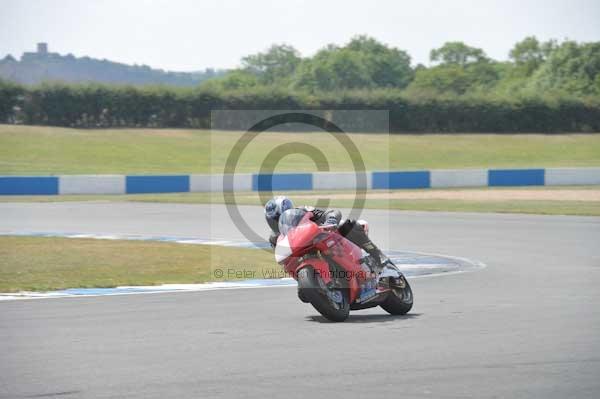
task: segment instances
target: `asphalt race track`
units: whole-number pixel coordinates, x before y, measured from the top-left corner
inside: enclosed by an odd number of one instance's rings
[[[299,398],[331,396],[349,398],[377,397],[430,398],[600,398],[600,218],[580,217],[366,211],[374,240],[387,248],[442,253],[483,261],[488,267],[475,272],[411,280],[415,294],[415,306],[408,316],[393,317],[378,309],[354,312],[346,323],[327,323],[310,306],[298,302],[294,288],[269,288],[0,302],[0,398],[55,398],[276,397]],[[58,232],[156,234],[241,239],[221,206],[116,203],[74,203],[0,204],[0,232]],[[264,230],[260,208],[241,207],[250,225]]]

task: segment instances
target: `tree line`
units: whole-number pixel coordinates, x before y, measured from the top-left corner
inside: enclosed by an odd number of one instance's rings
[[[510,61],[501,62],[490,59],[483,50],[458,42],[450,42],[430,52],[431,66],[411,66],[411,58],[405,51],[386,45],[366,36],[357,36],[344,46],[328,45],[311,57],[303,57],[289,45],[274,45],[265,52],[243,57],[241,67],[222,77],[208,80],[194,88],[113,86],[93,84],[66,85],[58,83],[26,86],[0,81],[0,122],[83,127],[210,127],[210,111],[217,109],[312,109],[335,110],[364,109],[389,110],[391,132],[585,132],[600,131],[600,43],[555,42],[541,42],[532,36],[516,44],[510,52]],[[369,131],[368,122],[357,121],[356,129]]]
[[[567,40],[560,43],[554,39],[542,43],[535,37],[528,37],[515,44],[509,53],[509,61],[496,61],[487,56],[484,51],[461,42],[449,42],[430,52],[430,68],[420,64],[412,68],[409,53],[386,45],[368,36],[357,36],[344,46],[328,45],[311,57],[302,58],[297,50],[287,45],[274,45],[265,52],[243,57],[241,68],[235,70],[220,79],[214,79],[204,83],[223,89],[245,89],[260,86],[275,86],[295,91],[306,91],[316,93],[322,91],[383,88],[404,90],[411,96],[428,97],[473,94],[502,97],[519,95],[550,96],[573,96],[577,97],[600,96],[600,42],[582,43]]]
[[[19,61],[9,54],[0,60],[0,78],[23,84],[36,84],[46,81],[56,81],[76,83],[83,82],[93,82],[111,84],[129,84],[139,86],[154,84],[160,84],[178,86],[196,86],[204,80],[223,75],[225,71],[210,69],[194,72],[174,72],[151,68],[146,65],[129,65],[121,63],[87,57],[76,57],[71,54],[63,55],[56,53],[24,53]]]

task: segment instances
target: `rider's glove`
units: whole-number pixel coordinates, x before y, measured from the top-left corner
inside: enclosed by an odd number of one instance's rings
[[[269,237],[269,242],[272,248],[275,248],[277,243],[278,237],[279,236],[278,234],[273,232]]]
[[[325,224],[330,225],[338,225],[338,220],[336,216],[336,215],[331,212],[327,215],[327,217],[325,223]]]

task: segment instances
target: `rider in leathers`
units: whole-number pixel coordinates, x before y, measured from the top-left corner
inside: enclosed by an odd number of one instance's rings
[[[298,208],[313,213],[312,221],[320,225],[336,225],[340,234],[366,251],[374,259],[379,267],[386,262],[387,258],[379,249],[368,237],[361,226],[357,224],[355,220],[345,220],[340,224],[342,217],[341,211],[334,209],[321,209],[308,206]],[[265,217],[271,229],[271,233],[269,239],[270,245],[275,248],[279,234],[278,220],[282,213],[293,207],[292,201],[287,198],[282,196],[278,196],[268,201],[265,207]]]

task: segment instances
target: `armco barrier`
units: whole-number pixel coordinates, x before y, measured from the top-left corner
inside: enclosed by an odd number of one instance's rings
[[[120,175],[64,175],[59,177],[59,190],[60,194],[120,194],[126,192],[126,176]]]
[[[311,173],[290,173],[288,174],[257,174],[253,175],[252,186],[252,191],[269,191],[300,190],[313,190],[313,179]]]
[[[59,177],[46,177],[24,176],[8,176],[6,177],[0,177],[0,195],[54,195],[59,193]]]
[[[459,169],[455,170],[432,170],[430,175],[431,188],[463,187],[483,187],[488,185],[488,170],[482,169]]]
[[[187,175],[174,175],[170,176],[126,176],[126,194],[151,193],[165,193],[188,192],[190,191],[190,177]]]
[[[545,171],[545,185],[600,185],[600,168],[547,168]]]
[[[545,169],[509,169],[505,170],[488,170],[488,186],[543,186],[545,183]]]
[[[372,189],[394,189],[427,188],[431,187],[430,178],[430,171],[391,171],[389,172],[372,172]]]
[[[140,175],[136,176],[106,175],[19,176],[0,176],[0,195],[46,195],[69,194],[126,194],[192,192],[221,192],[225,189],[236,191],[279,191],[356,189],[356,174],[349,172],[316,172],[310,173],[255,174],[237,174],[231,177],[229,187],[224,187],[223,175]],[[510,186],[591,185],[600,185],[600,168],[550,168],[544,169],[471,169],[416,171],[378,171],[366,173],[366,189],[411,189],[422,188]]]

